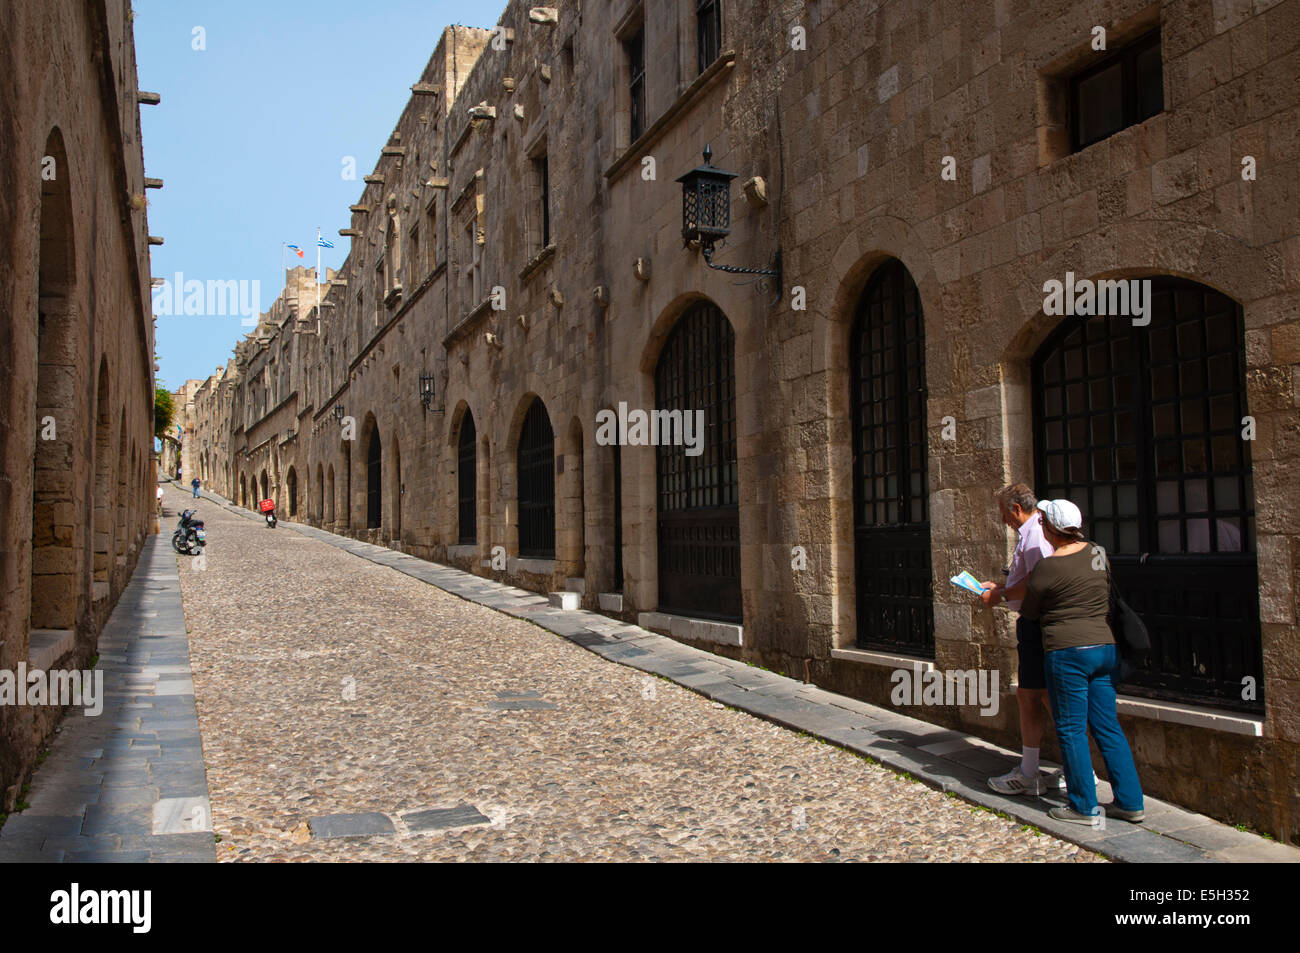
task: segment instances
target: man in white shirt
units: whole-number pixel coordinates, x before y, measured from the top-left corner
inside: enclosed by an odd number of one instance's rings
[[[1043,663],[1043,648],[1039,624],[1019,616],[1016,624],[1018,659],[1017,695],[1022,739],[1022,762],[1006,774],[988,779],[989,786],[998,793],[1042,795],[1054,784],[1059,787],[1058,777],[1042,778],[1039,771],[1039,752],[1049,707]],[[1017,532],[1018,538],[1005,583],[1001,585],[990,582],[982,583],[985,591],[980,599],[991,608],[1004,600],[1008,609],[1019,611],[1025,592],[1025,581],[1039,560],[1054,553],[1053,547],[1043,536],[1035,495],[1027,485],[1018,483],[1004,487],[995,494],[1002,521]]]

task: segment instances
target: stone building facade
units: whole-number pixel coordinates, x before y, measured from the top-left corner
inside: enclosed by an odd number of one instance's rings
[[[1018,744],[1012,615],[985,608],[947,580],[964,569],[994,579],[1011,551],[990,494],[1013,480],[1080,503],[1090,535],[1111,553],[1120,586],[1150,624],[1157,648],[1120,703],[1147,791],[1295,842],[1300,835],[1300,640],[1295,605],[1300,525],[1293,474],[1300,463],[1300,168],[1300,2],[1292,0],[830,2],[618,0],[607,4],[508,5],[495,28],[446,30],[341,232],[353,242],[318,315],[277,327],[236,353],[229,491],[246,502],[273,445],[306,521],[608,611],[696,643],[886,706],[899,668],[1000,673],[999,714],[952,704],[908,710],[1007,744]],[[729,233],[711,257],[683,240],[683,176],[703,162],[731,179]],[[634,418],[655,409],[703,423],[703,444],[653,446]],[[248,383],[275,358],[291,389],[270,402]],[[717,270],[715,264],[776,271],[780,281]],[[609,418],[634,424],[610,445]]]
[[[9,5],[0,21],[0,54],[9,82],[0,106],[0,435],[0,670],[85,669],[95,652],[98,634],[134,568],[153,510],[153,330],[149,306],[150,266],[137,82],[129,4],[122,0],[51,3]],[[62,710],[55,705],[0,705],[0,811],[12,810],[39,750]]]

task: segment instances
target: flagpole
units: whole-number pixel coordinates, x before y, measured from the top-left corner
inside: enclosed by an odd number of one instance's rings
[[[317,331],[319,334],[321,316],[320,311],[320,275],[321,247],[320,243],[321,235],[321,230],[318,225],[317,258],[317,262],[315,278],[316,290]]]

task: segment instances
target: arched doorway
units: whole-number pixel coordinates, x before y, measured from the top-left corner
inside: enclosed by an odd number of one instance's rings
[[[858,305],[851,332],[851,395],[853,460],[854,546],[858,645],[930,657],[935,652],[930,538],[924,321],[918,291],[911,275],[900,261],[893,259],[880,266],[868,281]]]
[[[286,481],[286,486],[288,498],[288,513],[291,518],[297,515],[297,478],[295,468],[290,467],[287,474]]]
[[[540,398],[535,397],[527,409],[520,433],[517,451],[517,491],[519,556],[523,558],[555,559],[555,483],[554,434],[545,407]]]
[[[248,506],[247,490],[247,484],[245,474],[240,474],[239,491],[239,499],[240,505],[246,507]]]
[[[377,426],[371,430],[367,447],[366,491],[367,495],[367,527],[373,529],[382,527],[382,446]]]
[[[1251,676],[1262,690],[1263,680],[1250,441],[1242,438],[1246,407],[1244,326],[1241,306],[1224,295],[1187,279],[1152,278],[1150,324],[1136,327],[1127,316],[1068,318],[1041,345],[1031,361],[1037,490],[1043,498],[1070,498],[1083,509],[1086,534],[1110,553],[1117,587],[1149,627],[1153,648],[1149,665],[1131,677],[1125,691],[1185,701],[1200,701],[1243,710],[1263,710],[1263,691],[1250,701],[1242,700],[1243,677]]]
[[[318,462],[316,477],[316,489],[317,495],[315,511],[315,518],[318,520],[323,520],[325,511],[325,497],[324,474],[323,465]]]
[[[259,501],[269,498],[269,484],[267,472],[262,470],[259,477],[260,494]]]
[[[477,439],[474,418],[470,411],[466,410],[460,422],[457,451],[458,543],[464,545],[477,543]]]
[[[78,575],[83,564],[86,531],[77,527],[85,518],[78,518],[73,493],[74,481],[69,478],[74,446],[79,445],[86,432],[76,425],[84,417],[72,405],[76,390],[70,382],[79,380],[75,280],[77,274],[70,188],[71,175],[61,133],[55,128],[48,137],[44,154],[53,158],[57,175],[41,181],[37,294],[34,311],[37,337],[37,375],[35,391],[35,420],[31,422],[31,432],[36,434],[31,491],[30,629],[74,629],[81,608],[78,603]],[[6,564],[5,554],[0,554],[0,568]],[[4,499],[7,516],[8,494],[0,494]],[[107,414],[107,405],[95,409]],[[24,411],[18,420],[29,420]],[[6,399],[0,413],[9,407]]]
[[[692,432],[701,412],[703,421],[701,453],[689,453],[684,441],[666,442],[661,437],[656,454],[657,483],[659,603],[660,611],[740,622],[742,615],[735,389],[735,336],[728,319],[715,304],[700,300],[680,317],[664,344],[655,369],[655,410],[681,416],[683,438],[689,413]]]

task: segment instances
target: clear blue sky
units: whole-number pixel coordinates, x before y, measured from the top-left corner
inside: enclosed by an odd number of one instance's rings
[[[282,288],[281,242],[298,243],[306,255],[289,263],[314,266],[316,228],[337,247],[322,250],[322,268],[337,268],[346,256],[349,242],[336,233],[350,224],[349,205],[355,203],[406,102],[444,27],[454,23],[487,27],[494,25],[506,3],[459,0],[384,0],[380,2],[237,0],[201,4],[171,0],[135,0],[134,24],[140,89],[161,93],[161,106],[141,106],[146,175],[166,180],[164,189],[148,191],[150,232],[166,240],[152,251],[154,277],[260,282],[261,310],[266,310]],[[235,343],[250,329],[236,316],[158,316],[157,343],[160,383],[173,390],[190,378],[204,379],[227,360]],[[356,156],[356,181],[342,179],[343,156]],[[204,27],[206,50],[194,50],[194,27]]]

